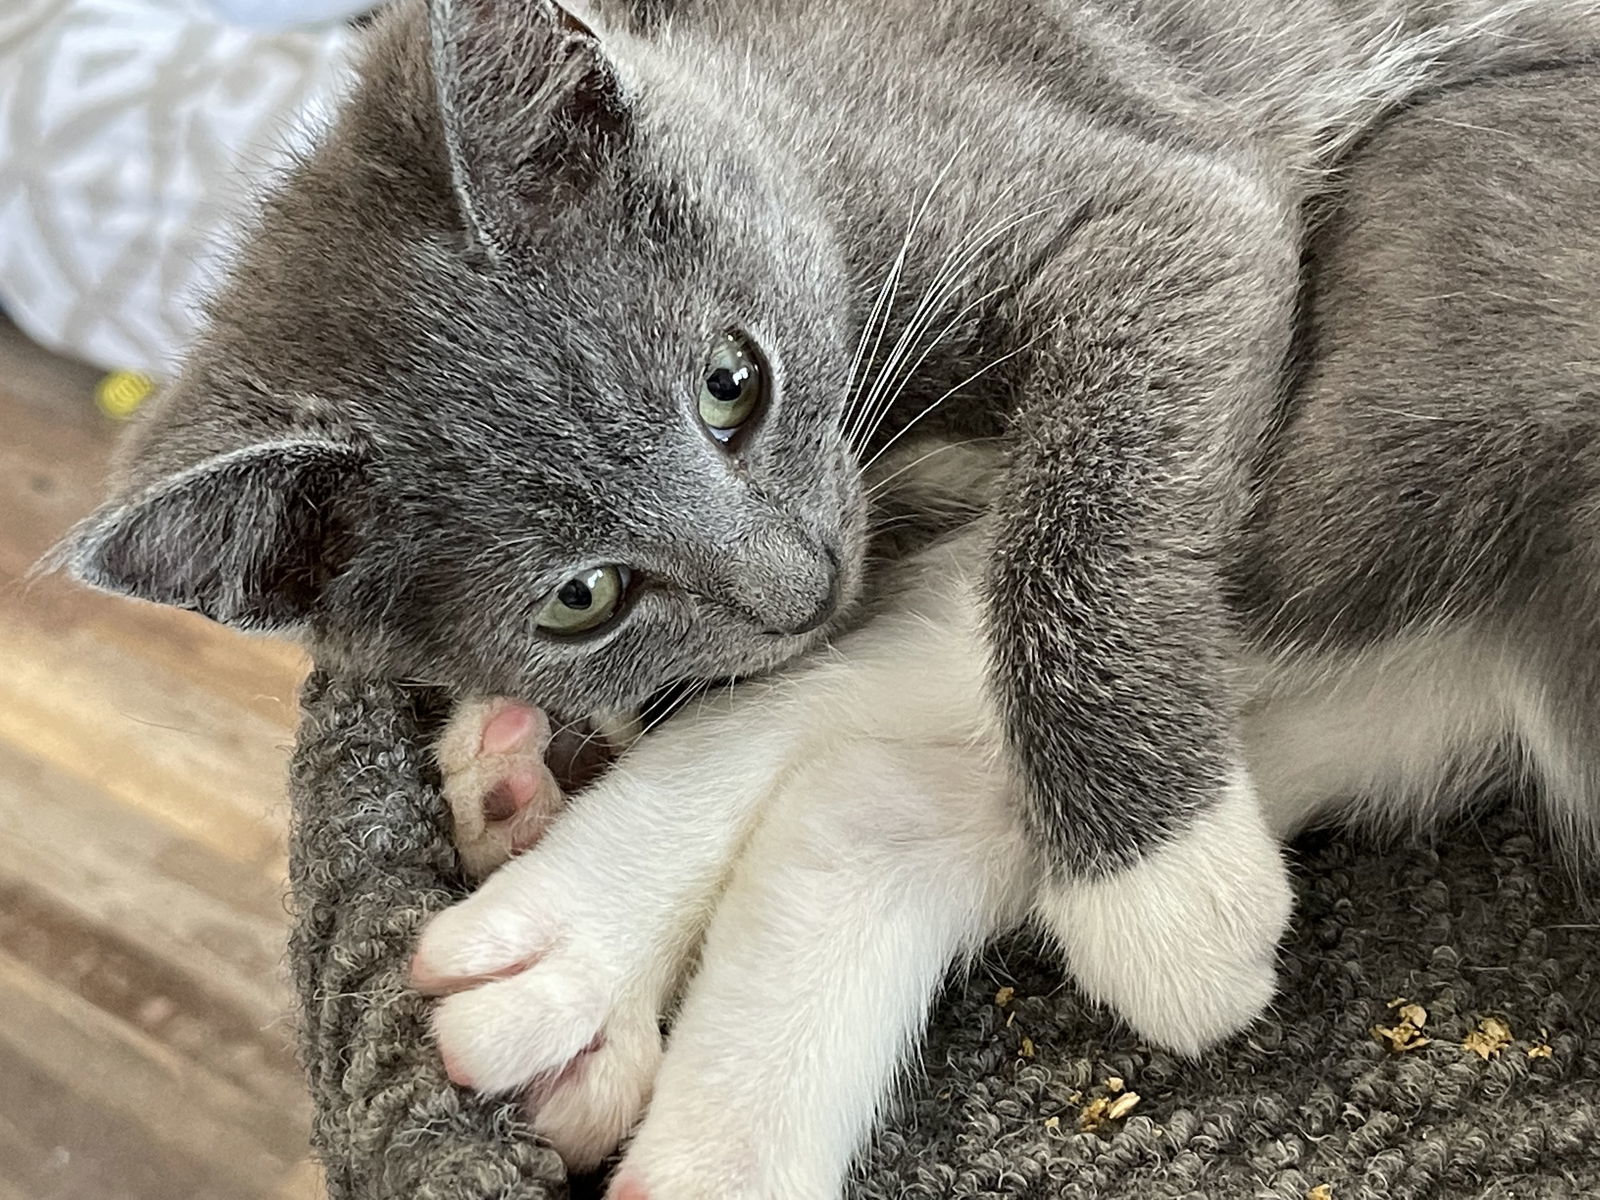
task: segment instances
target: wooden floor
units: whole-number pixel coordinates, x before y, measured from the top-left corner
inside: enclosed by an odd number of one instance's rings
[[[115,425],[93,407],[94,373],[36,351],[0,320],[0,1200],[308,1200],[319,1192],[306,1156],[306,1107],[292,1053],[283,965],[284,773],[302,661],[283,645],[234,636],[198,618],[87,593],[58,579],[27,580],[29,565],[99,499]]]

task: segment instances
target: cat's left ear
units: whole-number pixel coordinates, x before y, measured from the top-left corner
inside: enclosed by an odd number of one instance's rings
[[[629,133],[629,89],[614,50],[627,33],[620,19],[628,6],[601,0],[428,0],[433,70],[454,185],[465,214],[489,252],[506,252],[522,240],[540,208],[558,202],[562,188],[581,187]]]
[[[100,589],[201,613],[224,624],[254,631],[287,631],[305,624],[317,609],[323,588],[348,560],[364,459],[354,447],[316,439],[294,439],[263,443],[214,457],[122,501],[108,505],[79,524],[39,567],[66,570],[82,581]]]

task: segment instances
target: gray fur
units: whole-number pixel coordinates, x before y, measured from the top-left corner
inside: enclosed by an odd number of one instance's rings
[[[151,581],[114,577],[135,593],[170,600],[162,566],[209,549],[204,539],[129,519],[178,473],[261,440],[318,439],[353,447],[360,465],[326,525],[340,532],[320,591],[293,606],[325,660],[483,691],[522,693],[564,712],[634,704],[672,680],[751,674],[793,658],[848,621],[865,589],[873,516],[862,468],[917,421],[952,438],[997,437],[1004,452],[987,600],[996,682],[1037,836],[1066,871],[1110,870],[1178,832],[1225,784],[1236,756],[1238,620],[1229,564],[1249,527],[1263,454],[1280,422],[1280,382],[1295,328],[1307,212],[1345,152],[1381,115],[1428,87],[1600,47],[1596,0],[1110,4],[957,0],[708,0],[556,9],[533,0],[438,0],[400,6],[376,29],[361,84],[329,138],[272,200],[184,375],[130,443],[123,503],[97,520],[78,565],[93,580],[104,548],[150,565]],[[770,411],[730,455],[696,428],[692,407],[707,341],[727,325],[752,333],[778,382]],[[550,587],[592,562],[627,563],[642,580],[622,620],[582,640],[545,640],[529,628]],[[238,593],[218,572],[202,572],[231,598],[195,597],[191,608],[233,614]],[[838,600],[832,621],[803,633],[828,596]]]
[[[1387,175],[1365,174],[1362,188],[1340,199],[1313,246],[1301,377],[1284,413],[1284,428],[1265,456],[1260,491],[1243,549],[1235,557],[1235,592],[1256,641],[1288,649],[1354,648],[1447,620],[1489,620],[1540,641],[1556,630],[1562,653],[1592,672],[1572,640],[1587,637],[1600,586],[1597,431],[1600,427],[1600,312],[1593,282],[1600,277],[1600,127],[1570,120],[1563,110],[1563,75],[1522,85],[1545,102],[1527,106],[1508,130],[1491,91],[1465,91],[1449,103],[1454,152],[1474,165],[1441,187],[1431,143],[1385,140]]]
[[[929,1043],[855,1175],[856,1200],[966,1198],[1301,1200],[1322,1184],[1339,1200],[1600,1196],[1600,998],[1592,926],[1520,814],[1509,810],[1442,844],[1376,850],[1342,834],[1297,846],[1298,919],[1284,949],[1284,988],[1269,1020],[1198,1062],[1184,1062],[1114,1026],[1029,947],[1011,947],[954,984],[935,1010]],[[1594,459],[1592,442],[1546,454],[1540,443],[1593,404],[1596,339],[1582,328],[1599,311],[1600,189],[1600,72],[1547,72],[1461,89],[1420,106],[1362,145],[1313,244],[1300,369],[1237,574],[1256,565],[1247,615],[1254,642],[1290,653],[1374,645],[1428,621],[1440,598],[1415,591],[1442,569],[1473,578],[1474,530],[1498,531],[1496,483],[1551,478]],[[449,1086],[426,1032],[428,1004],[405,984],[417,927],[460,895],[441,802],[429,781],[429,726],[413,714],[415,696],[384,683],[315,676],[307,690],[294,779],[296,933],[289,955],[301,995],[301,1044],[316,1108],[315,1138],[334,1200],[410,1195],[429,1200],[546,1200],[569,1195],[557,1161],[518,1126],[525,1110]],[[921,518],[989,486],[969,455],[922,446],[908,455],[934,454],[896,519]],[[1137,1112],[1096,1135],[1076,1132],[1079,1107],[1112,1074],[1143,1096]],[[1401,995],[1426,1005],[1432,1046],[1396,1056],[1371,1037]],[[1488,1062],[1460,1049],[1459,1039],[1488,1014],[1507,1019],[1518,1042]],[[1444,504],[1398,526],[1405,484],[1415,478]],[[1544,645],[1573,644],[1574,673],[1586,666],[1583,622],[1548,626]],[[1517,487],[1512,510],[1550,511],[1536,489]],[[1490,557],[1484,581],[1528,560]],[[1553,583],[1565,559],[1548,558],[1537,576]],[[1459,606],[1480,609],[1485,593],[1466,587]],[[995,1005],[1000,985],[1016,987],[1010,1006]],[[1411,585],[1368,590],[1368,576]],[[1525,1053],[1537,1041],[1553,1048],[1548,1060]],[[571,1196],[598,1194],[575,1180]]]

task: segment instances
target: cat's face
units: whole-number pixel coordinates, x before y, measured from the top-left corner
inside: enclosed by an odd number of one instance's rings
[[[840,424],[852,348],[837,250],[805,195],[715,117],[651,109],[652,49],[639,42],[627,66],[569,14],[486,0],[435,2],[430,30],[416,13],[399,13],[379,32],[365,79],[328,141],[270,204],[203,343],[168,400],[132,441],[133,503],[106,512],[80,537],[77,566],[89,580],[261,629],[303,625],[365,666],[481,690],[514,692],[565,712],[632,703],[671,680],[750,673],[794,656],[827,632],[858,591],[865,535],[859,473]]]

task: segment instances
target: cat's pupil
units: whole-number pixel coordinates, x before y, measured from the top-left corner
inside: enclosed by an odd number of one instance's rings
[[[572,579],[563,584],[557,593],[557,598],[562,605],[568,608],[581,611],[589,608],[593,601],[591,589],[580,579]]]
[[[740,398],[742,385],[733,371],[727,368],[718,368],[709,375],[706,381],[707,390],[714,399],[721,403],[732,403]]]

